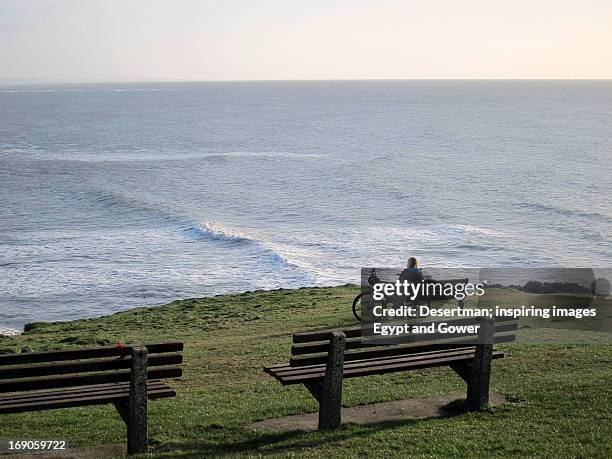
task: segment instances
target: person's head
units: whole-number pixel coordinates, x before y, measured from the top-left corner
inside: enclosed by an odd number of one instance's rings
[[[416,257],[410,257],[409,259],[408,257],[407,266],[409,268],[417,268],[418,266],[418,261]]]

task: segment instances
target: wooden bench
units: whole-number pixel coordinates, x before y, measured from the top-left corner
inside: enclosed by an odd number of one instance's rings
[[[341,421],[342,379],[442,366],[450,366],[467,384],[467,399],[470,406],[478,409],[489,402],[489,380],[492,359],[503,358],[504,354],[493,349],[493,344],[514,341],[518,322],[507,320],[495,322],[491,319],[462,318],[444,321],[450,324],[477,321],[480,326],[477,334],[443,338],[438,335],[425,335],[416,342],[377,345],[362,338],[362,327],[353,327],[336,330],[319,330],[294,333],[291,351],[292,357],[288,363],[263,368],[284,385],[304,384],[319,403],[319,430],[338,427]]]
[[[161,379],[181,377],[181,371],[183,342],[171,342],[138,346],[87,348],[60,351],[30,352],[14,354],[0,354],[0,414],[5,414],[113,403],[127,427],[128,454],[145,453],[148,447],[147,434],[147,400],[176,396],[175,391]]]

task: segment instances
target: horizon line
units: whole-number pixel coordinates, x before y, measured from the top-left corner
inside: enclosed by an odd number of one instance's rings
[[[12,86],[23,85],[40,85],[44,84],[53,85],[82,84],[108,84],[157,83],[161,84],[172,83],[219,83],[264,82],[332,82],[403,81],[612,81],[612,77],[606,78],[594,77],[596,78],[316,78],[294,79],[192,79],[127,79],[123,80],[85,79],[80,80],[26,79],[21,80],[11,79],[0,79],[0,85]]]

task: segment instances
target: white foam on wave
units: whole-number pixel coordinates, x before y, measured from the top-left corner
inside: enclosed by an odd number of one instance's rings
[[[22,333],[21,331],[6,327],[0,324],[0,335],[7,336],[14,336],[18,335]]]
[[[103,89],[98,91],[102,91],[121,92],[153,92],[164,91],[168,91],[168,89],[154,88],[130,88],[128,89],[123,88],[119,89]]]
[[[317,158],[326,157],[327,155],[320,154],[314,153],[296,153],[292,152],[272,151],[248,152],[250,151],[235,151],[237,152],[216,153],[206,154],[202,156],[213,156],[240,157],[248,158],[249,157],[280,158]]]
[[[449,224],[448,228],[459,230],[461,232],[472,234],[479,234],[489,236],[499,236],[500,234],[499,232],[488,228],[481,227],[465,224]]]
[[[271,247],[259,237],[246,231],[233,228],[229,228],[218,222],[211,222],[207,221],[183,229],[183,234],[188,237],[198,239],[202,239],[225,242],[231,244],[248,244],[258,249],[266,258],[274,263],[287,267],[302,269],[301,267],[291,261],[276,249]]]
[[[196,237],[202,236],[208,239],[237,243],[244,242],[259,242],[252,236],[238,230],[228,228],[220,223],[207,221],[202,223],[197,224],[185,229],[182,233]]]
[[[312,153],[301,153],[266,151],[258,152],[188,152],[178,153],[174,151],[128,150],[115,150],[111,152],[73,148],[68,148],[61,151],[49,151],[35,147],[30,148],[11,148],[0,150],[0,156],[18,158],[19,160],[48,161],[91,162],[95,163],[100,162],[120,163],[129,162],[161,162],[191,160],[203,160],[254,159],[300,159],[323,158],[328,155]]]

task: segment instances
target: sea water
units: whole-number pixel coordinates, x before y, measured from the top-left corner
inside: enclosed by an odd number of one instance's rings
[[[612,235],[612,81],[322,81],[318,82],[250,82],[90,84],[0,87],[0,327],[21,328],[25,322],[98,316],[142,305],[154,305],[182,298],[248,290],[359,283],[361,266],[403,266],[408,255],[417,255],[425,266],[456,267],[610,266]]]

